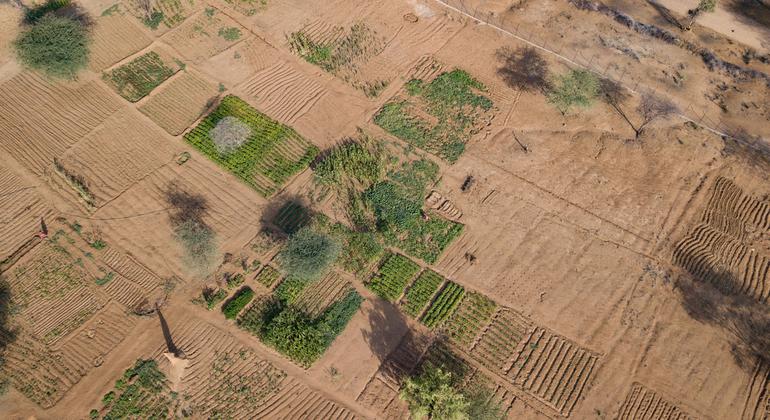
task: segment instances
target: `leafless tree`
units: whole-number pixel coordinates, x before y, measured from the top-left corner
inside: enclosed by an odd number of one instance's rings
[[[610,79],[602,79],[600,82],[600,91],[602,100],[613,108],[632,128],[638,137],[639,133],[638,129],[630,119],[622,108],[622,105],[628,100],[630,96],[622,85]]]
[[[510,87],[528,91],[537,91],[544,93],[550,88],[549,77],[548,63],[538,52],[535,48],[529,47],[522,47],[515,50],[508,47],[504,47],[497,50],[496,57],[502,64],[497,73],[505,82]]]
[[[650,93],[646,93],[642,95],[641,101],[637,109],[638,112],[642,118],[642,122],[636,130],[636,137],[638,138],[646,126],[655,120],[660,118],[664,118],[679,111],[673,103],[666,99]]]

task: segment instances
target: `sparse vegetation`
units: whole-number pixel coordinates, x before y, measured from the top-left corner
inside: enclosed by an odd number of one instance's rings
[[[462,70],[454,70],[441,74],[429,83],[416,79],[411,80],[405,85],[407,95],[386,103],[374,117],[375,123],[390,133],[413,145],[435,154],[450,162],[455,162],[464,151],[465,144],[475,131],[483,113],[492,110],[493,102],[485,96],[476,93],[476,91],[485,91],[486,87]],[[420,111],[426,112],[436,119],[435,124],[420,116]]]
[[[240,29],[236,27],[223,27],[219,29],[218,35],[228,41],[234,41],[240,38],[242,34]]]
[[[688,15],[690,19],[684,30],[691,30],[692,26],[696,20],[702,13],[707,12],[715,12],[718,2],[717,0],[699,0],[698,5],[694,9],[688,10]]]
[[[171,207],[169,216],[176,238],[184,249],[187,261],[196,272],[205,272],[210,270],[216,259],[216,244],[214,230],[203,220],[208,208],[205,200],[202,196],[188,193],[172,185],[166,192],[166,200]]]
[[[90,38],[89,28],[80,20],[73,18],[53,15],[45,11],[41,17],[34,17],[31,24],[22,31],[14,43],[19,60],[22,64],[33,69],[39,70],[51,76],[72,79],[76,77],[77,73],[87,65],[89,56]],[[49,4],[58,4],[56,1]]]
[[[169,417],[172,406],[172,399],[165,385],[166,377],[158,368],[157,363],[153,360],[140,360],[136,361],[135,365],[124,372],[123,376],[116,381],[113,391],[105,395],[102,401],[104,405],[97,413],[102,415],[105,420],[113,419],[134,418],[160,419]]]
[[[588,70],[577,69],[571,71],[564,75],[558,77],[553,83],[553,87],[548,94],[548,100],[558,108],[562,113],[566,113],[576,107],[589,107],[600,92],[600,83],[598,78]]]
[[[109,72],[103,74],[103,78],[111,84],[121,96],[130,101],[135,102],[147,95],[164,81],[175,73],[176,69],[168,66],[157,52],[151,51]]]

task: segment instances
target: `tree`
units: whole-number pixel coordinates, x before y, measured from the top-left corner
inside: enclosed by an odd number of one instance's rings
[[[177,239],[184,248],[187,261],[197,271],[204,273],[213,265],[216,255],[217,246],[213,229],[205,222],[204,217],[208,208],[207,203],[204,197],[196,194],[192,194],[182,190],[175,185],[171,185],[165,194],[166,201],[170,205],[169,214],[171,224]]]
[[[72,18],[46,14],[21,33],[14,43],[17,54],[21,63],[28,67],[42,71],[54,77],[69,78],[75,78],[77,72],[88,64],[90,37],[87,27],[77,20]]]
[[[514,51],[506,46],[496,51],[496,58],[504,64],[497,71],[498,75],[503,78],[508,86],[522,90],[529,91],[537,91],[544,93],[548,91],[550,87],[548,77],[549,73],[547,60],[546,62],[534,47],[521,47]]]
[[[475,420],[503,420],[507,418],[504,409],[492,398],[492,394],[481,389],[477,389],[465,394],[469,404],[467,413],[469,418]]]
[[[704,12],[715,12],[717,4],[717,0],[700,0],[698,4],[695,8],[688,11],[688,14],[690,18],[689,23],[685,26],[685,30],[690,30],[695,21],[700,14]]]
[[[340,250],[340,244],[333,238],[323,233],[318,232],[309,227],[304,227],[291,236],[287,242],[286,247],[280,256],[281,266],[292,276],[304,279],[311,279],[316,278],[325,271],[328,266],[336,260]]]
[[[469,403],[462,394],[457,391],[452,385],[451,373],[444,371],[440,368],[428,364],[419,376],[406,379],[400,397],[408,403],[413,419],[421,419],[462,420],[470,418],[468,414]]]
[[[662,118],[677,112],[677,107],[671,102],[666,99],[650,93],[644,93],[640,103],[637,108],[637,110],[642,118],[642,121],[638,128],[635,129],[637,139],[640,136],[645,127],[653,121],[659,118]]]
[[[574,107],[588,107],[598,95],[600,91],[600,83],[598,79],[594,74],[587,70],[575,69],[564,75],[557,78],[552,89],[548,95],[548,100],[553,104],[564,114]]]

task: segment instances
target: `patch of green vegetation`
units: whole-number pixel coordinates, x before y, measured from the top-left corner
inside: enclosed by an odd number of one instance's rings
[[[255,305],[245,312],[239,320],[240,327],[256,335],[265,343],[269,345],[304,367],[308,367],[323,354],[337,336],[342,332],[349,321],[358,309],[363,299],[357,292],[351,290],[346,296],[329,306],[320,316],[313,318],[300,309],[280,299],[267,300],[264,305]]]
[[[228,41],[234,41],[240,38],[242,34],[241,30],[236,27],[223,27],[219,29],[218,35]]]
[[[367,282],[367,287],[384,299],[394,302],[399,298],[411,280],[419,271],[420,267],[408,258],[398,254],[390,254],[379,267],[378,273]]]
[[[99,250],[103,249],[107,247],[107,243],[102,239],[98,238],[100,239],[96,239],[91,242],[89,242],[89,245],[93,248],[97,250]]]
[[[393,135],[413,145],[435,154],[450,162],[455,162],[464,151],[465,144],[477,128],[482,114],[492,109],[493,104],[490,99],[475,92],[486,90],[485,86],[473,78],[465,71],[457,69],[450,72],[443,73],[429,83],[417,79],[411,80],[405,85],[406,96],[387,103],[378,111],[374,118],[375,123]],[[420,113],[425,112],[435,118],[435,122],[428,121]]]
[[[142,19],[144,25],[154,30],[155,30],[159,27],[160,23],[164,20],[165,16],[163,12],[158,10],[154,10],[149,16]]]
[[[240,290],[223,306],[222,311],[227,319],[235,319],[240,311],[253,299],[254,293],[252,289],[248,287],[245,287]]]
[[[102,277],[96,278],[95,283],[100,286],[102,286],[110,282],[114,278],[115,274],[114,272],[110,271]]]
[[[236,96],[227,95],[222,101],[219,106],[191,131],[184,136],[186,140],[215,162],[241,179],[265,196],[269,196],[289,178],[309,165],[319,152],[318,148],[306,141],[290,127],[279,123],[258,111]],[[251,127],[252,133],[248,140],[235,151],[226,155],[219,153],[209,133],[217,125],[218,121],[227,116],[236,117]]]
[[[24,29],[14,42],[15,49],[20,62],[25,66],[42,71],[50,76],[73,79],[79,71],[86,67],[90,53],[89,48],[91,41],[89,31],[80,21],[66,17],[62,17],[46,14],[35,20],[34,24]]]
[[[588,70],[577,69],[557,78],[552,85],[554,86],[548,94],[548,100],[563,113],[566,113],[575,107],[589,107],[598,96],[600,91],[600,82],[598,77]]]
[[[344,186],[352,182],[368,186],[382,179],[385,174],[385,160],[383,151],[379,144],[363,135],[361,140],[351,140],[329,150],[315,166],[314,171],[317,180],[322,184],[332,186]]]
[[[135,102],[147,95],[164,81],[174,74],[176,70],[166,65],[158,53],[151,51],[109,72],[103,73],[103,79],[111,84],[122,97],[132,102]]]
[[[216,288],[205,288],[201,294],[201,299],[196,302],[205,305],[208,310],[212,310],[221,302],[227,297],[227,293],[225,290]]]
[[[165,386],[166,379],[164,374],[158,369],[157,363],[153,360],[145,360],[139,359],[132,368],[125,371],[123,376],[115,383],[114,389],[104,396],[102,410],[97,410],[97,416],[102,412],[102,418],[106,420],[130,418],[157,419],[169,418],[172,404],[172,400]]]
[[[101,16],[111,16],[117,13],[120,13],[120,3],[117,3],[113,5],[102,11]]]
[[[206,9],[205,7],[204,13],[206,16],[210,18],[213,17],[216,12],[216,9],[212,7],[207,7]]]

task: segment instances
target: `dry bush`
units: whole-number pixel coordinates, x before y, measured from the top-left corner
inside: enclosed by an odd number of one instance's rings
[[[638,112],[642,118],[642,122],[638,128],[637,133],[637,137],[641,134],[642,130],[651,122],[659,118],[664,118],[678,112],[678,108],[671,102],[667,99],[650,93],[644,93],[642,96],[641,101],[637,108]]]
[[[535,48],[529,47],[522,47],[515,50],[508,47],[504,47],[497,50],[496,55],[497,59],[503,64],[497,71],[498,75],[502,78],[509,87],[515,88],[527,91],[535,91],[544,93],[550,89],[548,63]]]
[[[248,125],[237,118],[232,116],[226,116],[220,120],[214,128],[210,131],[210,135],[218,152],[224,155],[234,152],[248,140],[252,133],[252,129]]]
[[[177,239],[182,245],[185,251],[187,261],[196,272],[205,273],[211,269],[216,259],[216,245],[214,231],[208,225],[203,218],[207,211],[208,206],[204,197],[181,190],[176,185],[170,185],[165,194],[165,198],[170,207],[169,217]]]

